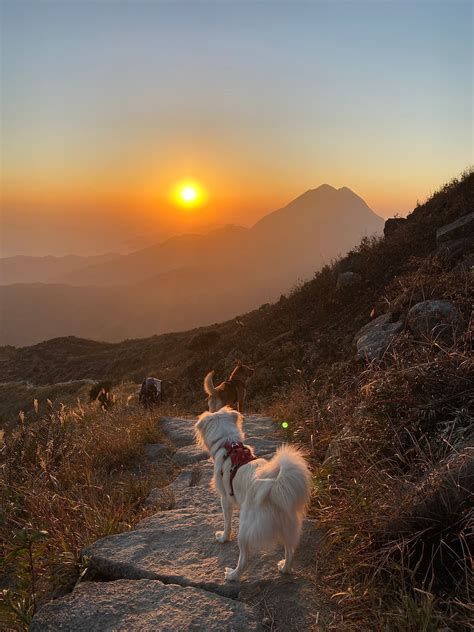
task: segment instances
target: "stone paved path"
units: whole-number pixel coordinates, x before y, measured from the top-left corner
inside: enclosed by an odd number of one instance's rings
[[[237,541],[219,545],[213,533],[223,527],[219,500],[211,487],[212,463],[194,443],[193,419],[164,419],[159,422],[162,430],[176,449],[173,459],[183,468],[176,480],[164,490],[153,490],[148,499],[150,506],[167,497],[170,508],[141,521],[133,531],[102,538],[83,551],[101,581],[85,582],[77,587],[72,594],[45,605],[34,618],[31,628],[34,632],[63,630],[95,632],[114,631],[229,631],[278,630],[295,631],[318,630],[319,613],[315,605],[317,589],[312,580],[322,537],[313,521],[305,520],[302,541],[295,557],[294,574],[289,577],[280,576],[275,565],[282,556],[282,551],[257,555],[240,583],[224,582],[225,566],[235,566],[238,556]],[[253,446],[258,455],[270,457],[280,443],[275,436],[275,426],[270,418],[250,414],[245,420],[246,442]],[[234,534],[238,531],[238,516],[235,517]]]

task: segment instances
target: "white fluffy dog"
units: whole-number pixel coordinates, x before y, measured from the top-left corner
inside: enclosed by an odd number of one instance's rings
[[[242,415],[227,406],[214,413],[205,412],[199,418],[195,427],[197,441],[207,449],[214,462],[214,483],[220,495],[224,519],[224,530],[215,533],[218,542],[227,542],[231,537],[233,509],[240,506],[240,521],[238,539],[240,554],[236,569],[226,568],[225,579],[231,581],[238,581],[247,565],[251,554],[257,550],[268,549],[279,543],[284,545],[286,557],[277,564],[281,573],[290,573],[295,550],[299,542],[303,518],[310,498],[311,477],[308,465],[298,450],[288,445],[280,447],[271,461],[250,456],[253,460],[234,469],[229,446],[234,443],[233,451],[237,450],[234,444],[242,444],[244,437],[242,429]]]

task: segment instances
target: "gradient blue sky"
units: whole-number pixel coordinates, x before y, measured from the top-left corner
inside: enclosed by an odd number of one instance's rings
[[[323,182],[353,188],[379,215],[405,214],[420,200],[472,163],[472,70],[473,2],[358,2],[88,2],[1,1],[1,58],[3,254],[122,251],[175,231],[228,222],[247,224]],[[198,179],[208,191],[207,205],[190,216],[172,205],[168,196],[175,183],[186,178]],[[97,235],[90,235],[90,221],[98,227]]]

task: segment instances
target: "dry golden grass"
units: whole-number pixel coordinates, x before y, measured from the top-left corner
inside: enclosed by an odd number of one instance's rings
[[[334,630],[434,631],[447,627],[453,630],[467,630],[472,616],[472,535],[474,496],[474,456],[472,452],[472,421],[474,417],[474,357],[460,340],[460,349],[441,349],[438,343],[415,345],[402,336],[384,365],[361,366],[348,380],[348,366],[339,365],[323,379],[293,386],[284,399],[279,398],[268,411],[280,419],[288,419],[290,438],[311,448],[315,488],[311,512],[327,532],[327,559],[318,570],[325,575],[321,587],[327,598],[334,601],[340,615]]]
[[[100,537],[127,530],[152,510],[144,507],[143,501],[152,488],[163,486],[176,475],[169,458],[152,465],[145,460],[143,444],[163,441],[156,427],[157,411],[148,412],[128,403],[126,394],[105,414],[94,405],[59,406],[36,419],[22,416],[14,433],[6,437],[1,454],[0,496],[2,509],[0,524],[3,580],[2,585],[7,587],[3,595],[0,624],[15,629],[26,628],[38,605],[49,597],[69,591],[85,569],[80,559],[80,550]]]

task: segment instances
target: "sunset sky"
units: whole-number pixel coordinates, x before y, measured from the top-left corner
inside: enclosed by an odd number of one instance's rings
[[[2,1],[1,38],[2,254],[87,254],[135,249],[177,231],[196,230],[232,222],[247,225],[321,183],[351,187],[381,216],[407,213],[421,200],[473,162],[472,107],[472,71],[473,4],[469,1],[421,2],[234,2]],[[204,190],[201,207],[180,206],[172,196],[177,185],[188,182],[197,182]]]

